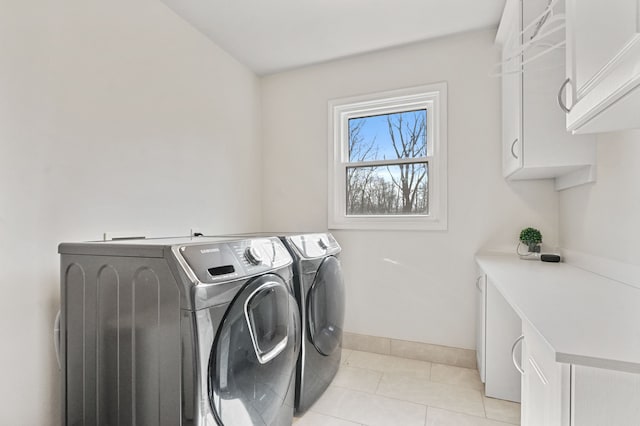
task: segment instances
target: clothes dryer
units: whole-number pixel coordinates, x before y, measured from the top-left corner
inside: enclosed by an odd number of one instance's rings
[[[342,248],[330,233],[311,233],[313,234],[279,235],[294,259],[294,290],[299,304],[302,321],[302,345],[297,367],[295,405],[297,414],[301,414],[308,410],[324,392],[335,376],[340,367],[345,310],[345,287],[339,257]]]
[[[287,248],[294,259],[294,287],[302,321],[302,345],[297,366],[295,407],[297,414],[303,414],[321,396],[332,381],[340,367],[345,309],[345,287],[339,257],[342,248],[330,233],[276,233],[262,232],[258,233],[235,235],[246,238],[253,237],[278,236]]]
[[[292,258],[279,238],[236,239],[199,237],[61,244],[61,295],[60,358],[62,369],[62,425],[114,424],[224,426],[266,425],[290,426],[293,418],[295,370],[299,352],[301,331],[298,307],[292,289]]]

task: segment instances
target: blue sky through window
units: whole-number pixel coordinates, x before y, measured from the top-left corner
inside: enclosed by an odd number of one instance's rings
[[[388,123],[389,118],[394,128],[397,149],[402,152],[402,148],[399,131],[395,126],[401,125],[403,136],[407,142],[411,134],[418,138],[412,149],[411,153],[402,155],[404,157],[415,157],[426,156],[426,120],[426,109],[421,110],[354,118],[349,119],[349,142],[350,146],[349,161],[364,161],[397,159],[398,155],[394,149]]]

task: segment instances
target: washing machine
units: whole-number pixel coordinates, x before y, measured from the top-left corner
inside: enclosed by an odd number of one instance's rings
[[[299,311],[292,287],[293,271],[292,257],[279,238],[232,239],[199,237],[195,238],[153,239],[61,244],[61,307],[59,344],[62,375],[62,425],[140,425],[247,426],[251,425],[290,426],[293,419],[296,369],[301,337]]]
[[[262,236],[277,236],[286,246],[293,258],[295,296],[299,304],[302,323],[302,346],[297,366],[295,406],[297,414],[303,414],[321,396],[332,381],[340,366],[345,308],[345,287],[339,257],[342,248],[330,233],[276,233],[263,232],[243,235]]]

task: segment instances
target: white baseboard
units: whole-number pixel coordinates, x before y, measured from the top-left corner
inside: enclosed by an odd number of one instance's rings
[[[401,357],[467,368],[477,368],[476,363],[476,351],[468,349],[456,348],[420,342],[416,342],[344,332],[343,337],[343,348],[348,349],[357,350]]]

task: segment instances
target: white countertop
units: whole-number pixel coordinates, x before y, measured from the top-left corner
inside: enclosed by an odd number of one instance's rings
[[[640,373],[640,289],[578,268],[569,264],[522,260],[515,255],[478,255],[475,259],[495,286],[523,320],[528,321],[548,343],[558,362]]]

